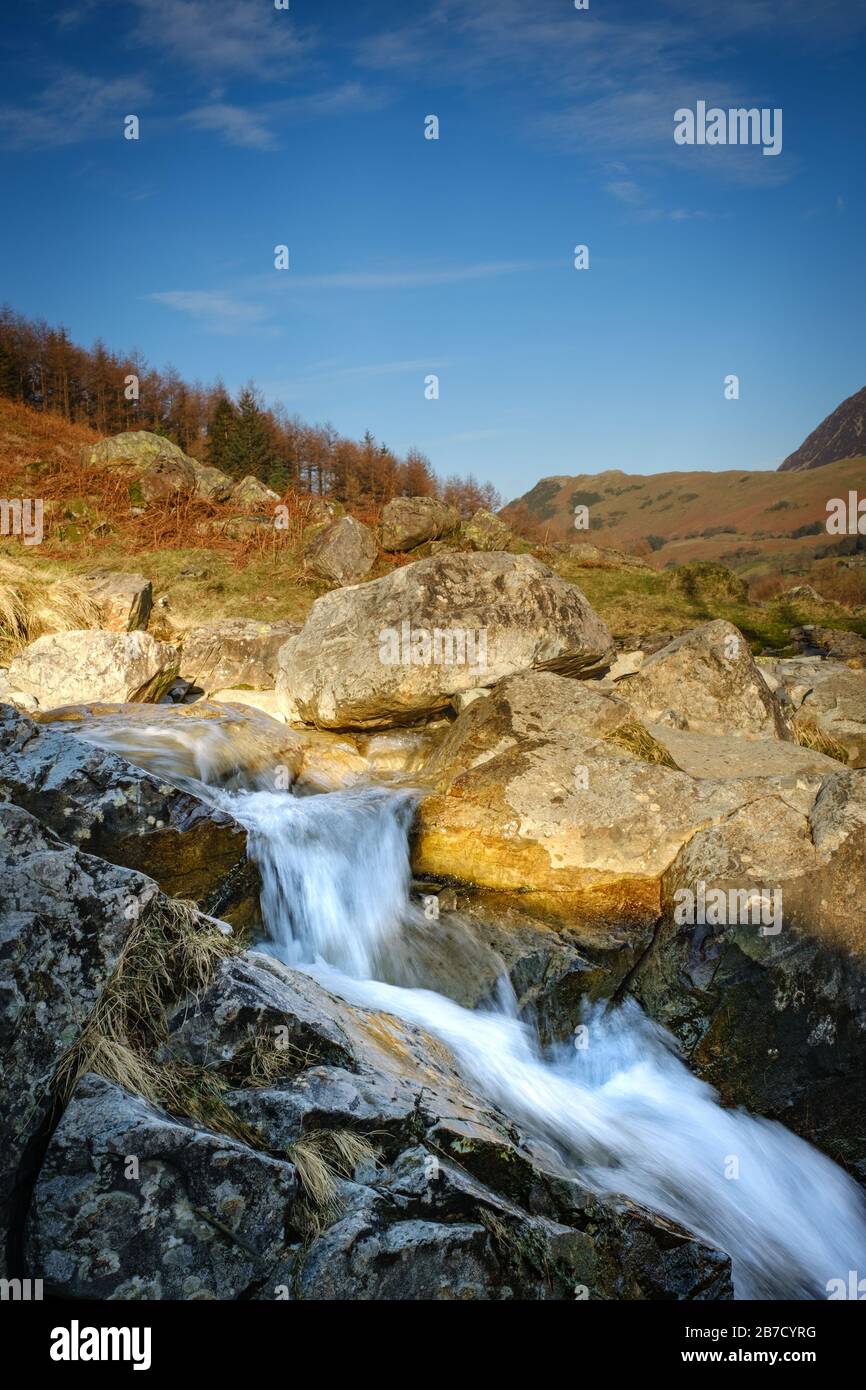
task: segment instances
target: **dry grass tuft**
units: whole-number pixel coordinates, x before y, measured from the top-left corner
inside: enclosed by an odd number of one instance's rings
[[[73,579],[62,579],[49,583],[30,575],[24,579],[0,569],[0,655],[7,660],[37,638],[49,633],[97,628],[101,625],[100,609],[88,591]]]
[[[157,1104],[168,1104],[167,1095],[172,1089],[171,1074],[153,1061],[154,1051],[165,1040],[167,1004],[188,994],[196,994],[208,985],[219,961],[237,950],[237,944],[200,913],[194,904],[159,897],[151,901],[125,942],[113,973],[76,1042],[63,1055],[55,1075],[55,1090],[65,1102],[81,1076],[92,1071]]]
[[[300,1210],[295,1212],[293,1222],[304,1237],[315,1233],[335,1218],[339,1211],[338,1191],[339,1179],[351,1177],[360,1162],[376,1162],[377,1151],[369,1139],[350,1130],[320,1130],[309,1132],[287,1147],[286,1155],[294,1165],[306,1200],[299,1204]]]
[[[677,769],[677,765],[669,753],[658,740],[653,737],[637,719],[629,719],[605,736],[603,741],[611,743],[629,752],[642,761]]]
[[[848,764],[848,752],[845,746],[830,736],[815,723],[811,721],[795,722],[793,726],[796,742],[801,746],[833,758],[844,764]]]

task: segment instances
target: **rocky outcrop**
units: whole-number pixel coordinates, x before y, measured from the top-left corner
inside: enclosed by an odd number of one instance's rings
[[[88,700],[150,702],[158,701],[177,679],[180,659],[176,649],[141,631],[117,632],[88,630],[49,634],[41,637],[18,653],[9,667],[9,685],[32,696],[43,710]]]
[[[530,673],[503,680],[485,700],[475,702],[461,714],[425,768],[436,789],[419,804],[413,863],[418,874],[451,877],[486,888],[518,892],[521,901],[603,933],[614,923],[621,941],[645,944],[660,907],[661,877],[681,847],[702,827],[719,822],[750,797],[750,786],[733,781],[695,780],[675,766],[667,754],[621,701],[582,683],[547,673]]]
[[[597,1200],[570,1178],[553,1150],[520,1134],[462,1080],[447,1049],[421,1029],[387,1014],[347,1004],[309,978],[255,952],[224,962],[209,988],[171,1013],[163,1061],[235,1082],[223,1099],[238,1134],[212,1133],[200,1124],[177,1118],[93,1075],[83,1078],[51,1141],[34,1190],[26,1230],[27,1268],[63,1297],[297,1300],[482,1298],[730,1298],[730,1262],[679,1229],[623,1202]],[[321,1162],[341,1135],[350,1156],[336,1171]]]
[[[578,588],[560,579],[529,556],[442,553],[399,569],[378,580],[325,595],[316,601],[300,634],[281,648],[277,686],[288,717],[326,728],[372,728],[419,721],[446,710],[459,692],[492,685],[504,676],[535,666],[586,676],[605,668],[613,647],[609,631]]]
[[[778,1119],[866,1179],[866,1151],[861,1122],[866,1106],[862,1050],[866,1012],[866,773],[842,770],[823,780],[816,796],[807,793],[805,807],[770,791],[746,804],[721,825],[700,831],[684,846],[665,877],[661,921],[652,947],[632,977],[631,989],[647,1010],[675,1033],[692,1067],[721,1091],[722,1099]],[[723,895],[709,911],[697,912],[699,892]]]
[[[147,431],[130,431],[102,440],[96,446],[86,445],[81,452],[82,463],[86,466],[102,467],[124,473],[134,487],[133,499],[148,503],[167,499],[178,494],[190,493],[212,501],[224,501],[231,492],[233,480],[219,470],[197,462],[166,437]]]
[[[461,524],[461,539],[474,551],[503,551],[508,549],[512,539],[512,533],[506,523],[487,510],[480,509],[470,518]]]
[[[652,568],[647,561],[638,556],[610,547],[601,547],[588,542],[568,541],[555,541],[540,546],[536,553],[543,561],[552,563],[564,557],[573,565],[591,569],[608,569],[612,570],[629,569],[647,570]]]
[[[121,632],[146,629],[153,604],[152,584],[144,575],[136,573],[121,573],[103,570],[94,572],[86,577],[84,583],[99,607],[102,627],[110,631]]]
[[[854,667],[861,669],[866,665],[866,638],[854,632],[843,629],[828,628],[810,624],[791,629],[789,635],[791,640],[800,651],[819,654],[824,657],[850,663]]]
[[[265,1278],[284,1250],[286,1222],[298,1190],[294,1165],[256,1151],[226,1135],[212,1133],[173,1117],[96,1075],[81,1080],[54,1134],[38,1178],[27,1228],[26,1258],[55,1296],[124,1300],[222,1300],[242,1298]],[[134,1167],[124,1160],[134,1155]]]
[[[168,439],[145,430],[124,433],[101,441],[95,446],[86,446],[82,451],[82,462],[86,465],[105,468],[124,473],[135,486],[138,500],[146,502],[160,501],[180,493],[195,492],[196,474],[194,461]]]
[[[283,644],[300,630],[300,625],[288,622],[268,622],[236,618],[216,621],[192,628],[184,635],[181,653],[180,675],[209,694],[222,689],[243,688],[254,690],[274,689],[276,678],[278,653]]]
[[[384,550],[391,552],[402,552],[409,551],[429,541],[436,539],[457,527],[459,523],[459,513],[453,508],[432,497],[397,497],[388,502],[383,509],[382,522],[382,545]]]
[[[352,517],[344,516],[316,531],[305,550],[305,564],[314,573],[323,578],[341,585],[354,585],[367,577],[376,562],[378,549],[373,531]]]
[[[779,471],[800,471],[814,469],[839,460],[863,455],[866,450],[866,386],[839,405],[804,441],[779,467]]]
[[[259,509],[273,517],[274,504],[279,501],[279,494],[268,487],[253,475],[247,475],[233,485],[230,495],[230,502],[243,510],[252,510]]]
[[[146,873],[168,894],[193,901],[241,926],[258,918],[258,875],[246,858],[246,833],[229,815],[212,809],[196,797],[165,782],[111,752],[59,730],[37,724],[9,706],[0,706],[0,798],[35,815],[63,840],[112,863]]]
[[[0,938],[0,1050],[4,1062],[0,1074],[0,1261],[4,1273],[16,1262],[21,1216],[41,1131],[53,1108],[52,1080],[61,1055],[75,1042],[131,931],[158,893],[156,884],[141,875],[113,866],[65,843],[20,806],[0,804],[0,874],[3,884]]]
[[[793,723],[803,737],[816,730],[835,747],[834,756],[844,756],[844,760],[853,768],[866,768],[866,673],[827,663],[826,667],[815,674],[807,689],[796,691],[801,697]]]
[[[683,728],[709,734],[729,734],[737,737],[791,739],[792,735],[777,699],[770,691],[752,657],[745,637],[734,625],[718,619],[683,635],[645,660],[637,673],[617,682],[617,693],[641,717],[655,721],[672,711]]]

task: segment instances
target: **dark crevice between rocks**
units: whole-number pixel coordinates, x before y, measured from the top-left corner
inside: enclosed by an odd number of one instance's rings
[[[25,1232],[34,1193],[51,1140],[66,1107],[59,1097],[55,1095],[44,1117],[24,1148],[9,1196],[6,1254],[8,1278],[29,1278],[25,1257]]]

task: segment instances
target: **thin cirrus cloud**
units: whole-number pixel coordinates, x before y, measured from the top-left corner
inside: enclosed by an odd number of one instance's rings
[[[437,268],[426,267],[391,270],[334,272],[308,275],[282,274],[265,277],[259,276],[232,290],[177,289],[150,293],[148,299],[191,317],[211,332],[235,333],[248,329],[278,331],[266,325],[274,307],[262,301],[262,296],[294,290],[345,291],[421,289],[492,279],[502,276],[544,270],[561,266],[560,261],[539,261],[498,261]]]
[[[352,81],[289,99],[272,101],[255,106],[245,106],[219,101],[201,105],[186,113],[182,119],[196,130],[219,135],[232,146],[265,150],[276,149],[279,142],[273,126],[282,121],[298,122],[380,107],[387,99],[384,93],[377,93],[356,81]]]
[[[259,0],[232,0],[228,3],[214,3],[210,0],[133,0],[138,16],[128,41],[136,48],[142,45],[160,51],[166,60],[211,78],[233,75],[259,78],[266,81],[281,79],[309,54],[315,43],[310,31],[298,27],[291,13]]]
[[[274,134],[267,122],[258,112],[244,107],[223,103],[213,103],[193,109],[182,118],[196,130],[220,135],[230,144],[237,147],[267,150],[274,148],[276,143]]]
[[[636,219],[640,221],[652,221],[667,220],[677,222],[709,219],[709,214],[700,210],[692,210],[681,207],[664,208],[653,205],[651,197],[647,190],[630,178],[620,178],[609,181],[604,187],[604,191],[629,208]]]
[[[208,331],[220,333],[234,333],[254,327],[263,327],[268,312],[263,306],[224,291],[172,290],[151,293],[148,298],[176,311],[186,314]]]
[[[107,79],[89,76],[83,73],[66,71],[50,83],[25,106],[0,106],[0,137],[9,148],[23,150],[70,145],[85,140],[120,134],[122,127],[122,118],[126,112],[139,110],[152,97],[149,82],[138,76]]]
[[[783,161],[762,159],[760,149],[737,147],[684,150],[673,142],[674,111],[702,97],[719,106],[762,106],[741,89],[733,39],[764,26],[771,6],[763,0],[673,0],[651,17],[637,18],[629,12],[573,11],[558,0],[538,0],[530,7],[521,0],[500,0],[494,8],[476,5],[475,0],[439,0],[413,20],[361,41],[355,55],[360,67],[409,78],[417,71],[439,69],[448,83],[470,87],[508,79],[538,87],[535,100],[518,114],[527,135],[537,142],[607,160],[623,150],[646,164],[706,176],[717,182],[758,186],[779,185],[796,172],[796,162],[790,155]],[[784,36],[799,43],[818,25],[817,11],[808,22],[793,0],[774,0]],[[828,0],[836,17],[845,7]]]
[[[348,382],[415,374],[420,377],[431,371],[443,370],[452,364],[446,361],[406,359],[381,363],[357,364],[349,366],[335,366],[330,369],[306,372],[289,380],[269,381],[263,382],[262,389],[266,397],[286,401],[309,398],[311,391]]]
[[[330,272],[324,274],[292,275],[281,280],[275,287],[290,290],[294,288],[327,289],[406,289],[432,287],[486,279],[555,267],[561,263],[553,260],[516,260],[506,261],[478,262],[460,266],[413,268],[390,270]],[[274,282],[268,281],[269,286],[274,287]]]

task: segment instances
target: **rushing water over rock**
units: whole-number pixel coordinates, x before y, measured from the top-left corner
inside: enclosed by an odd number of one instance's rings
[[[350,1002],[391,1012],[430,1030],[450,1047],[467,1077],[526,1131],[555,1144],[585,1184],[601,1194],[620,1194],[681,1224],[732,1255],[739,1297],[826,1297],[827,1282],[866,1265],[866,1215],[860,1190],[839,1167],[779,1124],[720,1107],[712,1089],[690,1073],[677,1056],[672,1040],[633,1004],[587,1011],[585,1047],[566,1045],[544,1055],[531,1028],[516,1017],[504,981],[498,1009],[471,1011],[432,991],[386,982],[405,979],[413,940],[423,934],[423,914],[409,901],[411,878],[407,838],[413,807],[411,794],[370,788],[306,798],[260,792],[220,795],[251,832],[251,851],[259,863],[264,883],[263,912],[273,953],[310,973]]]
[[[121,716],[116,727],[88,728],[86,738],[123,751],[176,783],[197,790],[244,824],[263,881],[262,908],[269,950],[287,964],[305,971],[352,1004],[391,1013],[426,1029],[448,1046],[468,1081],[526,1134],[554,1146],[579,1180],[602,1196],[618,1194],[680,1224],[732,1256],[738,1297],[826,1298],[828,1282],[866,1268],[866,1212],[861,1191],[841,1169],[782,1125],[720,1106],[714,1091],[685,1067],[670,1036],[646,1017],[635,1003],[587,1008],[578,1044],[543,1049],[533,1028],[518,1016],[504,967],[494,1003],[472,1010],[426,986],[444,975],[429,966],[436,949],[449,955],[452,980],[473,969],[476,945],[457,917],[431,922],[412,900],[408,836],[416,803],[413,792],[371,785],[307,797],[260,789],[271,778],[244,767],[246,756],[232,753],[230,732],[217,723],[195,720],[181,730],[127,724]]]

